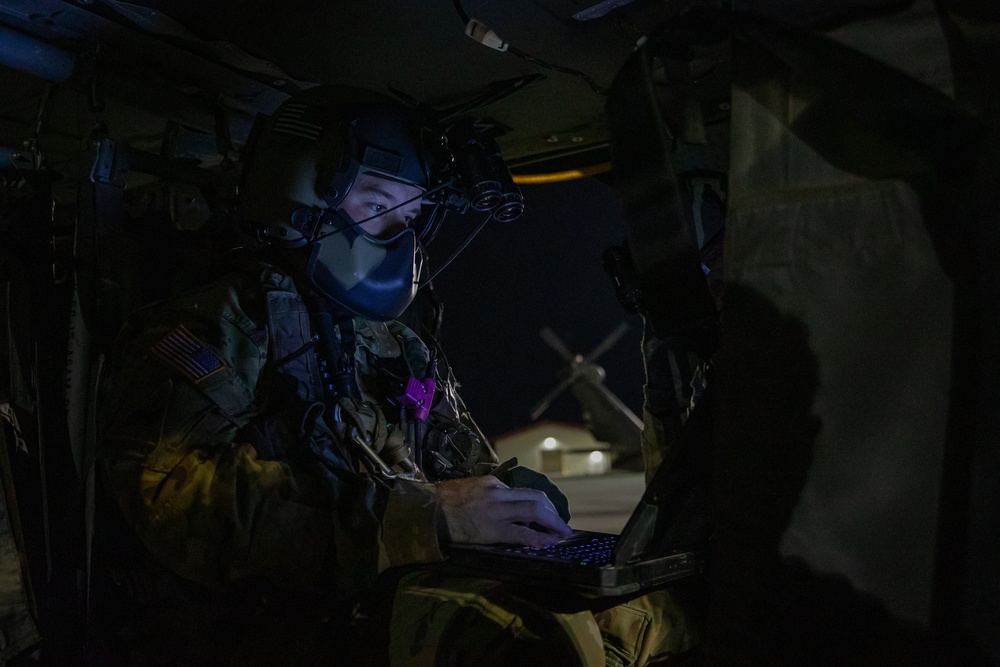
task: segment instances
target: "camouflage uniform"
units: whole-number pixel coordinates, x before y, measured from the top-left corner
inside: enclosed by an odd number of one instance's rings
[[[362,623],[357,601],[369,597],[380,573],[390,568],[444,561],[440,538],[446,533],[433,484],[402,478],[386,481],[364,472],[355,447],[344,446],[355,433],[392,460],[404,428],[385,395],[384,379],[374,368],[384,363],[403,363],[411,375],[422,378],[429,362],[429,350],[404,326],[355,320],[355,364],[361,400],[341,400],[332,417],[324,404],[320,357],[315,353],[309,310],[289,277],[272,266],[262,264],[191,293],[138,311],[130,319],[112,358],[100,413],[99,467],[104,482],[142,546],[124,550],[118,537],[100,540],[111,587],[128,601],[102,632],[115,635],[133,655],[107,659],[151,664],[323,664],[349,650],[349,625]],[[392,664],[429,664],[446,654],[459,665],[503,654],[520,655],[535,649],[558,664],[605,664],[603,644],[609,644],[607,664],[632,664],[644,655],[689,649],[692,636],[664,593],[603,613],[555,614],[505,593],[501,585],[418,570],[403,577],[395,590],[389,648]],[[472,458],[441,441],[439,452],[465,474],[482,474],[496,461],[488,445]],[[450,381],[433,420],[473,433]]]

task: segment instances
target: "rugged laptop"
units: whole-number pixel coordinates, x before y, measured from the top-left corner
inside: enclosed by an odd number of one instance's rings
[[[449,546],[450,564],[463,574],[473,574],[532,587],[552,588],[588,597],[613,597],[638,594],[666,582],[693,574],[701,569],[709,535],[707,516],[707,497],[711,447],[711,395],[706,390],[686,423],[681,436],[651,480],[621,534],[617,535],[581,530],[550,548],[535,548],[506,545],[484,545],[454,544]]]

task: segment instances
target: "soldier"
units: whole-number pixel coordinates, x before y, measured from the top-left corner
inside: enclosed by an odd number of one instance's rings
[[[425,138],[435,136],[401,108],[371,93],[321,87],[289,99],[266,123],[245,166],[240,213],[265,243],[266,251],[214,283],[133,313],[120,336],[106,376],[99,416],[98,469],[113,503],[99,514],[98,555],[106,587],[96,595],[101,664],[211,665],[328,664],[337,659],[358,663],[386,653],[392,664],[524,664],[533,655],[557,664],[626,664],[689,649],[694,641],[685,620],[663,592],[607,611],[558,614],[507,594],[499,583],[410,568],[393,577],[381,576],[388,569],[439,562],[448,541],[549,546],[571,532],[556,506],[565,499],[539,475],[539,488],[512,488],[492,474],[498,460],[457,396],[454,378],[435,349],[397,320],[414,298],[421,273],[421,239],[434,222],[448,168]]]

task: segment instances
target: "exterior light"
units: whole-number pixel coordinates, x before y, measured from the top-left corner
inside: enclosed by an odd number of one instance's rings
[[[551,437],[546,437],[542,444],[543,448],[547,450],[552,450],[557,448],[558,444],[555,438]]]

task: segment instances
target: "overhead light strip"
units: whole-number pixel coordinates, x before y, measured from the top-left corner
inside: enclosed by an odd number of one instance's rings
[[[512,175],[514,182],[519,185],[531,185],[561,182],[587,177],[611,171],[612,167],[611,162],[605,162],[594,165],[578,169],[547,173],[537,174],[520,174]]]

